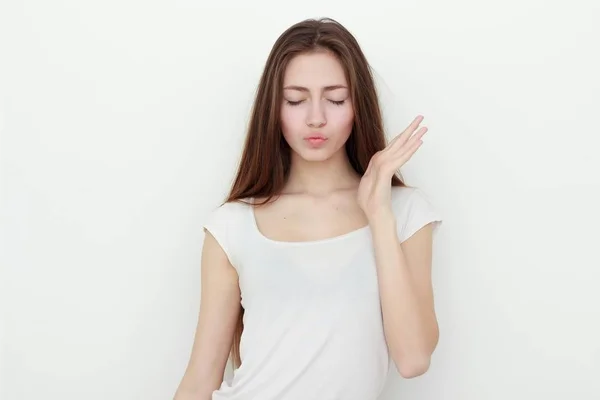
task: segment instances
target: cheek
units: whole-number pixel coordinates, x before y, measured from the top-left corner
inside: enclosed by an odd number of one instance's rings
[[[284,106],[281,111],[281,120],[282,132],[284,137],[288,143],[291,141],[295,141],[295,138],[299,138],[306,133],[306,115],[301,107],[286,107]]]
[[[348,106],[346,107],[339,107],[339,109],[333,110],[328,117],[328,124],[333,127],[337,130],[341,130],[345,132],[352,127],[354,119],[354,115],[352,107]]]
[[[344,106],[342,107],[338,107],[330,112],[327,118],[328,132],[339,146],[347,140],[351,133],[354,121],[354,114],[352,108]]]
[[[284,106],[281,111],[281,123],[284,131],[293,130],[297,130],[301,123],[303,117],[301,113],[289,107]]]

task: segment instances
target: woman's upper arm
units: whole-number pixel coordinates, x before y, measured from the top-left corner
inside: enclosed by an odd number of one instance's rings
[[[187,400],[186,392],[195,399],[210,399],[213,391],[219,388],[223,378],[224,372],[231,348],[233,335],[240,311],[240,293],[237,272],[231,264],[224,250],[211,233],[205,229],[205,237],[202,251],[201,268],[201,290],[200,311],[193,345],[189,362],[183,379],[174,400]]]

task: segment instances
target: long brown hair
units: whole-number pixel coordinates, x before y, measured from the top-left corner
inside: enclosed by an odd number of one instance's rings
[[[345,145],[350,164],[359,175],[363,175],[372,156],[386,146],[382,117],[371,69],[356,39],[344,26],[329,17],[317,20],[309,19],[295,24],[282,33],[273,46],[266,63],[258,88],[248,127],[246,139],[236,175],[226,202],[241,201],[247,198],[264,198],[263,204],[280,194],[288,177],[291,165],[290,148],[282,135],[280,119],[284,73],[290,60],[297,55],[321,51],[328,51],[336,57],[343,67],[348,83],[354,111],[354,122],[352,131]],[[231,354],[235,368],[241,364],[239,345],[243,329],[243,309],[240,305],[239,319],[234,333]],[[394,176],[391,183],[394,186],[405,186],[400,176]]]

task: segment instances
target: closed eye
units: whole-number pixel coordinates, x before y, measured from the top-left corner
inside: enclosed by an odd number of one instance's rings
[[[296,106],[302,103],[305,100],[296,101],[292,101],[286,100],[286,104],[293,106]],[[331,100],[327,100],[331,103],[335,105],[341,106],[342,105],[345,103],[345,100],[337,101]]]

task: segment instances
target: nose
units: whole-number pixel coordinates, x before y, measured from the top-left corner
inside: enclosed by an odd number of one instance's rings
[[[323,127],[326,123],[325,113],[322,109],[322,103],[318,102],[313,102],[309,110],[306,123],[312,128],[317,127]]]

